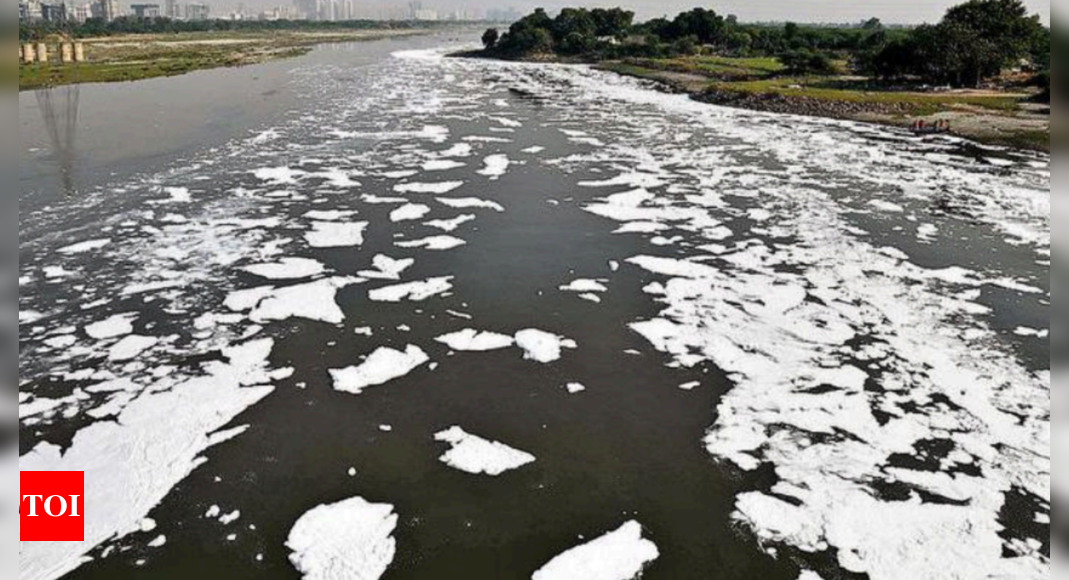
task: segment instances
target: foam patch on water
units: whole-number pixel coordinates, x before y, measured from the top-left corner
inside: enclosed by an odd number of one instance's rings
[[[450,182],[430,183],[407,183],[395,185],[393,189],[398,193],[431,194],[441,195],[456,190],[464,185],[464,181],[448,181]]]
[[[303,279],[319,275],[326,271],[325,265],[315,260],[305,258],[287,257],[273,263],[258,264],[241,268],[245,271],[262,278],[274,280]]]
[[[559,289],[562,291],[585,293],[600,292],[607,292],[608,288],[600,281],[588,279],[578,279],[571,282],[567,285],[560,286]]]
[[[376,269],[361,271],[358,275],[364,278],[373,279],[400,280],[401,274],[415,263],[415,260],[411,258],[403,259],[394,259],[382,254],[378,254],[373,258],[372,263]]]
[[[573,340],[537,329],[527,329],[516,332],[515,339],[516,345],[524,351],[524,358],[542,363],[548,363],[553,362],[561,358],[563,348],[577,348]]]
[[[409,344],[403,352],[383,346],[375,351],[361,364],[343,369],[331,370],[330,374],[333,380],[335,390],[359,395],[367,387],[382,385],[388,382],[406,375],[429,361],[429,357],[419,347]]]
[[[498,179],[506,173],[511,163],[507,156],[502,154],[495,154],[489,156],[484,159],[484,167],[477,172],[478,174],[489,177],[492,181]]]
[[[111,238],[105,238],[103,239],[91,240],[64,247],[58,250],[58,253],[68,255],[73,255],[86,253],[98,250],[108,246],[111,242]]]
[[[371,503],[357,497],[329,505],[321,505],[304,514],[290,531],[286,545],[291,550],[290,561],[306,580],[377,580],[383,576],[394,559],[397,544],[392,536],[399,520],[392,505]]]
[[[433,236],[416,240],[401,242],[395,242],[396,246],[402,248],[422,248],[430,250],[443,251],[453,249],[457,247],[465,245],[467,241],[451,236],[441,235],[443,236]]]
[[[501,349],[511,347],[516,342],[512,336],[505,335],[489,332],[481,332],[470,328],[437,337],[436,341],[447,345],[452,349],[458,351],[484,351]]]
[[[462,225],[466,223],[477,219],[475,215],[471,214],[463,214],[448,220],[442,219],[429,221],[424,223],[425,226],[432,227],[447,232],[453,232]]]
[[[592,541],[562,553],[533,574],[532,580],[633,580],[640,577],[644,568],[660,557],[659,551],[654,543],[643,538],[641,525],[635,521],[629,521],[619,528]]]
[[[396,222],[416,220],[421,219],[431,211],[430,207],[420,204],[406,204],[392,211],[390,215],[391,221]]]
[[[478,208],[483,208],[492,209],[499,212],[504,212],[504,207],[495,202],[472,197],[466,198],[435,198],[438,202],[449,207],[457,209]]]
[[[514,470],[536,461],[533,455],[510,447],[499,442],[487,440],[467,433],[457,425],[435,435],[435,440],[450,444],[452,448],[438,459],[443,463],[461,471],[472,474],[484,474],[492,476],[498,476],[508,471]]]
[[[84,330],[89,337],[100,340],[114,338],[129,334],[133,332],[133,322],[137,320],[137,315],[132,313],[114,315],[105,320],[88,325]]]
[[[425,171],[445,171],[465,167],[465,163],[447,159],[435,159],[426,161],[421,167]]]
[[[66,451],[44,441],[19,459],[19,471],[85,471],[85,505],[94,507],[85,511],[85,540],[81,542],[28,542],[20,544],[20,577],[27,580],[52,580],[73,571],[84,562],[84,556],[95,547],[107,541],[141,531],[143,520],[171,489],[205,461],[199,457],[204,451],[241,433],[243,428],[218,431],[239,414],[272,392],[268,384],[267,360],[273,345],[272,340],[261,340],[223,350],[228,361],[205,364],[206,375],[186,381],[164,391],[146,391],[128,404],[114,422],[98,422],[80,430]]]
[[[336,302],[336,295],[339,290],[348,286],[362,282],[359,278],[331,278],[310,283],[269,290],[261,295],[257,288],[249,301],[240,305],[244,306],[258,298],[249,317],[254,322],[261,323],[286,320],[292,318],[301,318],[333,324],[341,324],[345,319],[344,313]]]
[[[380,288],[369,291],[368,295],[370,300],[384,302],[399,302],[406,299],[413,301],[421,301],[447,292],[452,289],[453,276],[446,276]]]
[[[364,233],[369,224],[368,222],[339,223],[335,222],[312,222],[312,231],[306,233],[305,238],[309,245],[314,248],[349,247],[362,245],[364,241]]]
[[[128,361],[136,358],[159,343],[159,339],[154,337],[130,335],[123,338],[109,349],[108,357],[110,361],[117,362]]]

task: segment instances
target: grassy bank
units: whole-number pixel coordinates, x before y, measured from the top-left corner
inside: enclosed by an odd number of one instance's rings
[[[1026,92],[964,90],[941,92],[922,92],[879,85],[866,79],[839,74],[820,76],[786,76],[776,59],[709,57],[678,57],[667,59],[631,59],[600,63],[599,68],[627,75],[659,82],[678,92],[689,93],[697,99],[716,104],[764,111],[845,119],[906,127],[917,120],[950,122],[955,134],[985,143],[1043,151],[1050,151],[1049,115],[1026,103],[1033,94]]]
[[[278,31],[254,32],[215,32],[156,35],[128,35],[85,40],[87,62],[72,64],[51,63],[19,66],[19,91],[67,84],[130,81],[184,74],[196,70],[247,65],[306,54],[317,44],[362,41],[423,33],[418,30],[341,30],[328,32]]]

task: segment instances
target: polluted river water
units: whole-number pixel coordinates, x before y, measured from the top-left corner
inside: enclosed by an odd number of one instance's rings
[[[839,579],[1048,578],[1050,573],[1050,158],[872,126],[713,107],[587,67],[452,59],[457,41],[443,36],[326,47],[294,60],[125,85],[89,86],[20,95],[19,469],[86,471],[86,536],[82,543],[25,543],[20,546],[21,578],[595,579]]]

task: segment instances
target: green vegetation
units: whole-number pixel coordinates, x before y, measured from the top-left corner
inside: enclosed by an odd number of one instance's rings
[[[1006,112],[1015,110],[1018,106],[1017,98],[1010,96],[979,96],[880,90],[879,86],[866,86],[862,83],[842,82],[822,77],[779,77],[767,80],[738,82],[713,82],[706,90],[730,93],[746,93],[758,95],[773,95],[808,98],[826,101],[891,105],[901,105],[912,115],[929,115],[949,108],[966,106]]]
[[[418,32],[411,30],[340,30],[328,32],[293,32],[185,33],[154,35],[131,35],[85,40],[88,62],[67,64],[54,61],[47,64],[23,65],[18,67],[19,90],[78,83],[127,81],[184,74],[195,70],[246,65],[305,54],[316,44],[357,41]]]
[[[163,18],[142,19],[134,17],[122,17],[110,22],[92,18],[81,24],[70,22],[60,24],[43,22],[19,23],[19,38],[21,42],[35,41],[57,33],[77,38],[92,38],[132,34],[162,34],[222,32],[231,33],[258,33],[278,31],[331,32],[350,30],[410,29],[425,28],[435,23],[407,21],[382,21],[362,20],[338,22],[303,21],[236,21],[226,20],[180,21]]]
[[[908,36],[888,43],[877,53],[870,73],[889,79],[898,79],[912,76],[932,83],[947,84],[957,87],[977,87],[985,80],[998,76],[1003,70],[1013,66],[1026,57],[1041,58],[1044,27],[1040,24],[1038,15],[1029,17],[1022,0],[971,0],[964,4],[951,8],[939,24],[932,26],[925,25],[914,29]],[[1049,39],[1046,59],[1049,61]]]

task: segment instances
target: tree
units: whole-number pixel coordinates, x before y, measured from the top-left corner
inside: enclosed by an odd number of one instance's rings
[[[822,52],[805,49],[785,51],[778,58],[785,68],[785,72],[792,75],[829,74],[836,72],[831,59],[828,55]]]
[[[1003,68],[1028,55],[1037,33],[1042,27],[1037,16],[1028,16],[1027,9],[1021,0],[971,0],[967,3],[950,8],[938,28],[943,41],[942,51],[951,50],[958,52],[955,65],[943,71],[945,77],[956,85],[976,86],[985,78],[997,75]]]
[[[862,23],[862,29],[868,31],[872,31],[883,30],[884,27],[880,19],[876,18],[872,18]]]
[[[492,50],[496,45],[500,37],[498,29],[494,28],[488,28],[482,36],[482,42],[486,50]]]
[[[723,18],[717,15],[715,11],[696,8],[688,12],[680,13],[672,23],[671,30],[672,40],[693,36],[702,44],[717,45],[721,43],[726,26]]]
[[[610,37],[622,39],[626,36],[632,27],[634,16],[634,12],[624,10],[619,8],[609,9],[594,8],[590,13],[595,25],[595,33],[599,38]]]

